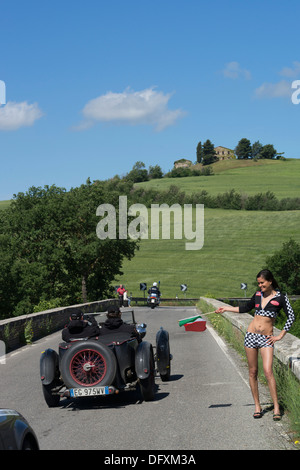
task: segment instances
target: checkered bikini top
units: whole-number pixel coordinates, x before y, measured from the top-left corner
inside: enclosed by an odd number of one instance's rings
[[[239,311],[241,313],[248,312],[254,308],[255,308],[255,315],[259,315],[265,317],[276,318],[282,308],[287,316],[287,320],[283,328],[285,331],[289,331],[295,319],[293,308],[291,306],[287,295],[277,291],[273,298],[268,302],[263,309],[261,305],[262,299],[262,295],[261,291],[257,291],[252,297],[246,304],[240,306]]]

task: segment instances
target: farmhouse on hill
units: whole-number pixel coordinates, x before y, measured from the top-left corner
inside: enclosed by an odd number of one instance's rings
[[[214,149],[219,160],[231,159],[235,158],[234,152],[235,151],[228,148],[220,146],[216,147]]]
[[[174,162],[174,167],[177,168],[190,168],[188,167],[192,166],[192,161],[191,161],[187,159],[182,158]]]

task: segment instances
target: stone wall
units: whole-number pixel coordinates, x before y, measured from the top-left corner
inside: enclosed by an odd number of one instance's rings
[[[98,312],[106,312],[109,305],[118,305],[118,299],[109,299],[105,300],[52,309],[42,312],[35,313],[12,318],[0,321],[0,341],[4,341],[6,347],[6,351],[12,350],[26,344],[26,336],[30,334],[32,341],[34,341],[46,335],[61,329],[68,323],[70,315],[73,312],[91,313]]]

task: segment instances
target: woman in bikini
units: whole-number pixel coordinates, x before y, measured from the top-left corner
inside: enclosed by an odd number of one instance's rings
[[[255,404],[255,412],[253,416],[255,419],[263,417],[263,411],[260,404],[259,397],[257,376],[258,370],[258,349],[260,349],[263,362],[264,373],[268,383],[272,400],[274,405],[273,418],[276,422],[281,419],[281,415],[278,401],[276,384],[273,372],[273,353],[274,343],[281,340],[290,329],[295,319],[295,315],[288,299],[287,295],[280,292],[278,285],[272,274],[269,270],[265,269],[258,273],[257,279],[259,290],[253,295],[251,299],[242,306],[234,307],[220,307],[215,313],[222,313],[226,311],[238,313],[245,313],[255,308],[254,318],[249,325],[245,338],[244,344],[248,362],[249,370],[249,382]],[[287,320],[282,331],[276,336],[273,335],[273,326],[278,313],[282,308],[287,316]]]

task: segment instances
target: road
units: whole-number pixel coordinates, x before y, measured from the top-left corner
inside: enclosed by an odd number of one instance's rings
[[[147,323],[147,334],[145,339],[155,344],[155,335],[161,325],[169,331],[171,352],[173,356],[170,382],[162,382],[160,378],[156,378],[157,392],[154,402],[139,402],[136,392],[127,392],[114,397],[87,398],[76,401],[62,399],[58,408],[49,409],[44,401],[39,374],[40,352],[50,347],[56,350],[61,338],[60,331],[32,344],[6,355],[6,364],[0,364],[0,407],[16,409],[26,417],[37,434],[41,449],[46,450],[76,449],[103,450],[150,450],[163,451],[214,450],[293,449],[284,432],[285,422],[273,423],[271,410],[258,420],[253,419],[253,402],[248,383],[247,368],[235,352],[228,348],[209,326],[204,332],[187,332],[177,324],[179,319],[194,315],[196,311],[194,307],[178,308],[163,306],[153,310],[144,307],[134,308],[136,321]],[[261,390],[265,408],[271,407],[266,390],[263,386]]]

